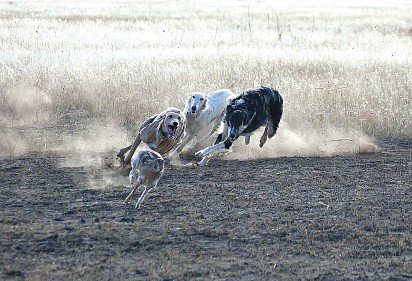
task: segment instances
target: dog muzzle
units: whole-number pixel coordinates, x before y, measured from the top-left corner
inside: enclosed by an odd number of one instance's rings
[[[191,115],[195,115],[197,113],[197,109],[193,110],[194,109],[189,109],[191,110],[187,111],[186,115],[189,115],[187,116]]]
[[[176,133],[176,131],[178,127],[178,125],[174,126],[173,125],[169,125],[167,126],[167,130],[166,134],[169,139],[173,139]]]

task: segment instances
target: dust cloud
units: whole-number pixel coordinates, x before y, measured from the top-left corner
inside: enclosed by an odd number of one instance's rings
[[[52,100],[48,94],[32,86],[28,86],[24,84],[20,84],[16,86],[7,88],[0,92],[0,158],[9,157],[16,157],[24,155],[27,152],[30,145],[24,133],[28,128],[40,127],[48,122],[52,108]]]
[[[115,158],[117,151],[121,148],[122,144],[128,143],[128,136],[127,132],[124,128],[117,126],[113,123],[109,122],[105,124],[95,123],[88,125],[86,130],[80,131],[73,134],[67,134],[63,136],[61,144],[57,147],[53,147],[51,150],[65,156],[60,165],[63,167],[82,167],[86,168],[88,175],[88,188],[103,188],[120,186],[124,186],[128,184],[128,178],[119,172],[119,166],[112,166],[118,163]]]
[[[224,159],[236,159],[243,160],[261,158],[288,157],[325,157],[342,155],[353,155],[358,153],[373,152],[379,151],[379,147],[372,138],[359,131],[338,128],[330,126],[322,128],[314,128],[298,129],[289,127],[286,123],[281,125],[277,133],[273,138],[268,140],[262,148],[259,147],[260,136],[264,133],[262,129],[252,135],[250,144],[246,146],[244,142],[244,138],[239,138],[233,148],[233,153],[225,154]]]
[[[50,120],[49,119],[52,108],[52,100],[47,93],[35,87],[22,84],[16,85],[18,86],[11,87],[0,93],[1,108],[0,115],[0,124],[15,126],[39,126]]]
[[[22,138],[21,134],[12,128],[5,128],[0,126],[0,159],[7,157],[16,157],[24,155],[27,151],[27,145],[23,138]]]

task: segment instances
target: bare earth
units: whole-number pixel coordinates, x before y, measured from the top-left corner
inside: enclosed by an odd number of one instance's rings
[[[0,279],[69,280],[202,280],[206,279],[237,280],[312,279],[323,280],[379,279],[406,280],[412,279],[412,224],[411,149],[409,144],[385,148],[381,153],[360,154],[353,156],[323,158],[317,157],[264,159],[249,161],[232,161],[212,160],[206,168],[167,167],[158,189],[150,194],[140,210],[122,202],[129,192],[129,188],[87,189],[88,170],[84,168],[60,168],[61,156],[50,154],[31,154],[22,158],[0,160],[1,195],[0,202]]]

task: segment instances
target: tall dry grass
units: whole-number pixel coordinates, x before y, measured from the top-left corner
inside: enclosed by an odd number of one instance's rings
[[[220,88],[230,88],[237,93],[262,85],[271,85],[277,88],[284,97],[285,103],[283,126],[288,129],[280,134],[285,138],[279,142],[289,142],[288,138],[294,138],[297,146],[316,141],[312,134],[323,135],[325,141],[334,139],[336,130],[339,138],[365,135],[381,139],[402,139],[412,137],[412,95],[411,91],[412,63],[412,7],[407,1],[375,2],[342,1],[336,4],[331,1],[296,2],[292,5],[277,1],[178,1],[109,2],[79,1],[67,3],[32,1],[0,1],[0,125],[3,131],[2,150],[7,150],[7,142],[15,133],[12,129],[17,126],[49,126],[69,113],[86,112],[88,117],[105,120],[130,132],[142,120],[168,106],[183,107],[184,101],[191,91],[207,92]]]

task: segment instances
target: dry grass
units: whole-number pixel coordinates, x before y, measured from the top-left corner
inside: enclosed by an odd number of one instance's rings
[[[277,87],[285,99],[285,125],[295,133],[302,135],[312,131],[322,134],[325,128],[363,132],[372,137],[389,139],[400,139],[412,136],[412,104],[411,82],[412,34],[411,5],[404,1],[389,3],[362,2],[362,6],[348,0],[335,5],[329,1],[304,2],[290,5],[269,1],[232,1],[226,2],[182,1],[132,2],[28,2],[0,1],[0,102],[1,106],[0,125],[7,127],[22,125],[44,124],[44,116],[53,116],[53,120],[77,109],[91,113],[94,117],[106,119],[129,130],[143,119],[171,105],[181,107],[191,91],[209,91],[221,88],[230,88],[237,93],[262,84]],[[28,107],[23,112],[18,110],[22,99]]]

